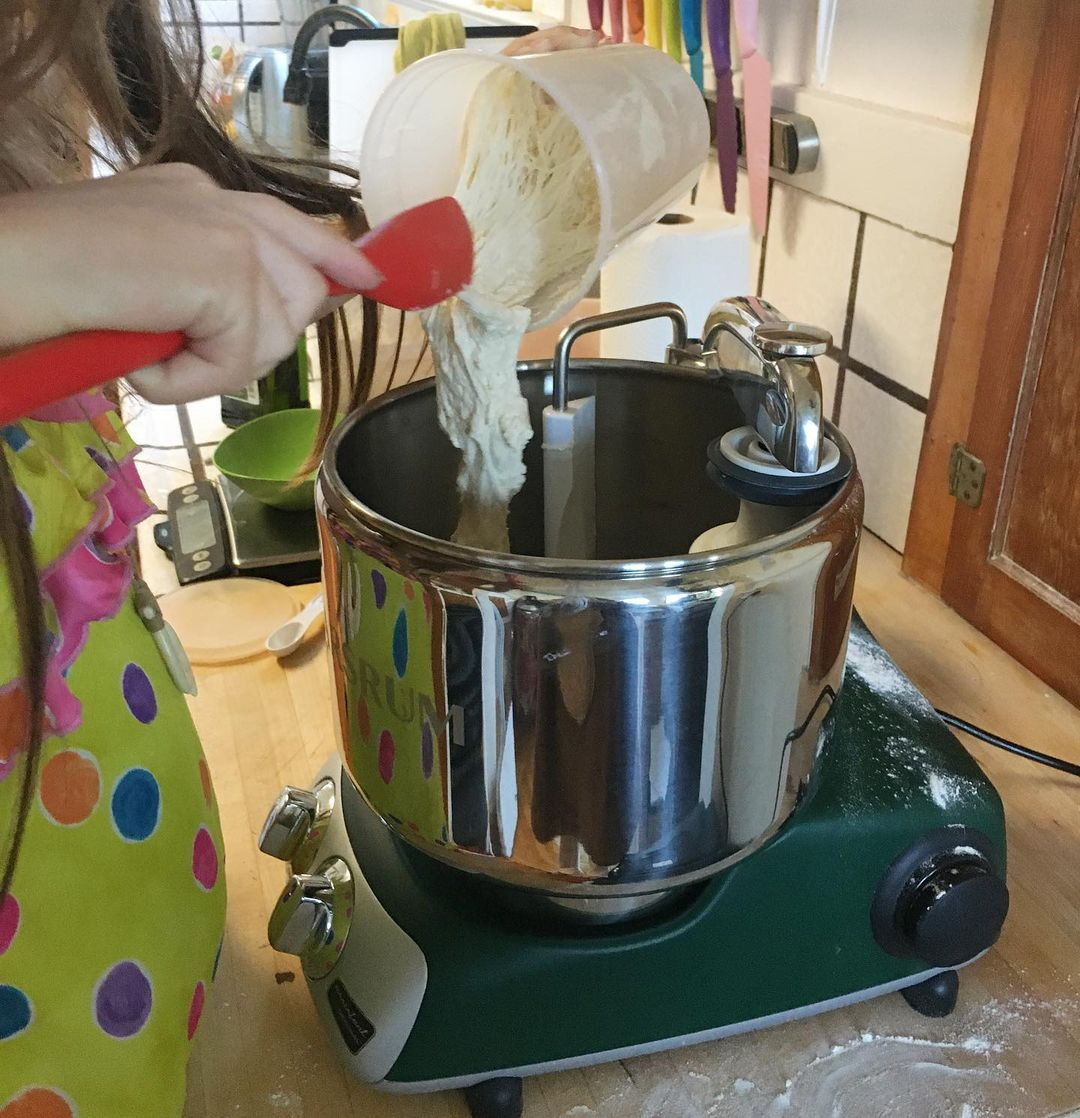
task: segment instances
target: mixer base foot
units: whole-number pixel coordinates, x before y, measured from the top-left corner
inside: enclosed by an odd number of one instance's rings
[[[479,1083],[465,1089],[464,1093],[472,1118],[521,1118],[523,1111],[523,1079],[516,1077],[501,1077]]]
[[[920,983],[902,990],[903,997],[914,1010],[924,1016],[935,1018],[941,1018],[949,1015],[955,1007],[957,1001],[959,988],[959,978],[955,970],[946,970]]]

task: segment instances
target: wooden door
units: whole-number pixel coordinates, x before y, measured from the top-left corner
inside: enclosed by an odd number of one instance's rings
[[[1071,700],[1080,706],[1080,4],[1077,0],[998,0],[994,11],[959,232],[955,249],[903,569],[936,590],[953,608]],[[949,494],[950,465],[958,444],[982,463],[986,472],[981,501],[973,508]]]

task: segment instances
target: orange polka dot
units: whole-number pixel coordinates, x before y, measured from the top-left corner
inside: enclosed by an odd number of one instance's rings
[[[10,760],[15,753],[25,747],[27,737],[28,715],[28,706],[25,690],[21,685],[18,684],[0,693],[0,761]]]
[[[72,826],[84,822],[95,810],[101,794],[101,776],[96,761],[90,754],[80,750],[64,750],[51,757],[42,768],[39,786],[39,794],[42,806],[52,821],[63,826]]]
[[[198,763],[200,779],[205,802],[209,807],[212,803],[213,799],[213,788],[209,770],[205,759],[200,758]]]
[[[404,596],[409,600],[413,600],[415,593],[414,587],[412,583],[406,580],[403,585]]]
[[[34,1087],[21,1092],[0,1108],[0,1118],[75,1118],[75,1112],[71,1104],[61,1094],[54,1090],[40,1087]]]
[[[92,427],[99,436],[108,442],[116,443],[117,439],[116,431],[110,420],[108,413],[103,413],[91,418],[90,422]]]

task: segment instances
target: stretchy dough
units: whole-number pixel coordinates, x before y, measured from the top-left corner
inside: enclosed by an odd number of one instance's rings
[[[435,362],[439,422],[463,457],[457,485],[462,507],[454,541],[500,553],[510,551],[507,523],[508,505],[526,480],[522,454],[532,435],[527,406],[517,382],[516,362],[521,340],[531,321],[558,306],[594,258],[599,237],[600,211],[597,183],[590,157],[574,125],[538,86],[512,68],[502,66],[479,84],[470,106],[459,181],[454,193],[469,221],[474,236],[475,256],[473,282],[459,295],[425,313],[424,320]]]

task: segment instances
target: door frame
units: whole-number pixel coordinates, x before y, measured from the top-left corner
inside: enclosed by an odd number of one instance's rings
[[[994,523],[1012,482],[1008,452],[1012,432],[1026,422],[1025,402],[1040,363],[1048,308],[1045,279],[1055,280],[1054,254],[1060,252],[1073,199],[1062,197],[1063,188],[1075,180],[1080,150],[1080,5],[1074,0],[995,0],[959,226],[944,309],[903,563],[903,571],[932,589],[964,617],[1073,702],[1080,705],[1080,610],[1013,565],[999,550],[1003,530]],[[948,493],[949,459],[956,442],[981,459],[987,470],[982,503],[976,508],[966,507]]]

